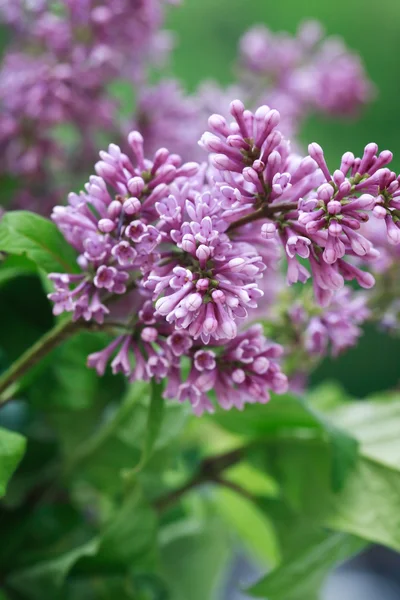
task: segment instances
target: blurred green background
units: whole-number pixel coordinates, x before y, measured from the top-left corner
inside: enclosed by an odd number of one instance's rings
[[[214,79],[224,85],[234,82],[233,63],[239,38],[246,28],[258,23],[264,23],[273,30],[294,33],[299,23],[308,18],[319,19],[328,34],[342,36],[348,45],[361,55],[370,78],[376,86],[376,98],[357,120],[312,118],[306,124],[302,132],[301,139],[305,146],[312,141],[317,141],[324,147],[329,162],[334,165],[345,151],[350,150],[357,154],[371,141],[376,141],[381,149],[388,148],[394,152],[393,168],[398,171],[400,167],[399,103],[400,93],[400,0],[306,0],[183,0],[181,7],[170,10],[167,26],[176,33],[177,43],[170,69],[172,74],[182,79],[187,89],[192,91],[204,79]],[[341,381],[351,393],[362,396],[377,390],[395,387],[399,382],[400,341],[368,327],[359,346],[336,359],[326,360],[313,376],[315,383],[329,377]]]

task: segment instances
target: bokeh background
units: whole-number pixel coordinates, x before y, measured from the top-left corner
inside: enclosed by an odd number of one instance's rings
[[[244,30],[255,24],[264,23],[273,30],[294,33],[301,21],[311,18],[321,22],[328,34],[342,36],[350,48],[358,52],[364,61],[368,75],[376,87],[376,98],[363,112],[357,120],[314,117],[306,122],[300,137],[305,147],[312,141],[318,141],[324,148],[328,161],[334,165],[345,151],[352,150],[357,156],[368,142],[375,141],[381,149],[388,148],[394,152],[393,168],[398,170],[400,166],[400,132],[399,117],[400,95],[400,0],[335,0],[335,2],[315,0],[185,0],[179,8],[170,12],[167,26],[176,33],[177,43],[170,66],[171,74],[180,78],[188,91],[194,90],[201,81],[212,79],[227,85],[234,82],[233,62],[238,41]],[[396,387],[400,380],[399,360],[400,352],[400,341],[368,327],[358,347],[335,359],[328,358],[312,376],[315,383],[328,378],[339,380],[351,394],[361,397],[378,390]]]

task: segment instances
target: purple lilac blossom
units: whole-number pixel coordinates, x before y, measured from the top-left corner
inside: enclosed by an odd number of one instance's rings
[[[252,89],[259,102],[267,100],[269,105],[277,109],[282,113],[285,123],[284,130],[287,135],[296,132],[300,121],[311,111],[317,111],[331,115],[346,115],[356,113],[358,109],[369,101],[373,94],[373,88],[366,76],[361,62],[358,56],[348,50],[340,38],[330,37],[323,39],[323,31],[319,22],[309,21],[302,24],[294,37],[286,33],[273,33],[267,27],[260,25],[253,27],[244,34],[240,42],[239,65],[242,69],[242,79],[247,88]]]
[[[133,160],[114,143],[103,153],[83,193],[70,195],[68,206],[56,206],[52,217],[68,241],[77,249],[82,274],[50,274],[56,290],[50,296],[56,314],[73,311],[73,318],[101,323],[113,315],[108,299],[135,291],[135,299],[123,325],[128,330],[117,337],[107,348],[89,357],[89,364],[102,374],[110,359],[113,372],[122,372],[130,379],[169,378],[165,396],[190,401],[196,414],[215,409],[208,393],[214,390],[218,403],[225,409],[268,400],[270,392],[283,393],[289,385],[276,360],[284,350],[263,337],[261,326],[246,327],[263,296],[263,271],[277,269],[279,243],[288,264],[287,276],[288,284],[313,278],[315,297],[322,307],[303,318],[295,305],[290,316],[303,322],[304,347],[309,354],[324,355],[330,346],[334,355],[355,343],[361,332],[358,326],[369,315],[363,295],[352,296],[343,282],[354,279],[367,288],[374,284],[373,276],[354,263],[375,260],[379,254],[370,240],[358,231],[371,215],[385,222],[389,242],[399,242],[398,177],[386,167],[393,157],[389,151],[378,152],[376,144],[368,144],[361,159],[348,152],[343,155],[340,168],[330,173],[321,147],[314,143],[304,158],[292,152],[289,143],[279,130],[280,112],[262,105],[254,113],[246,109],[241,101],[235,100],[230,104],[231,122],[216,113],[209,118],[210,132],[203,134],[200,144],[209,154],[208,166],[186,161],[160,147],[151,160],[145,158],[143,136],[135,130],[127,136]],[[192,366],[187,380],[182,382],[180,356],[189,357]],[[309,262],[311,274],[297,257]]]

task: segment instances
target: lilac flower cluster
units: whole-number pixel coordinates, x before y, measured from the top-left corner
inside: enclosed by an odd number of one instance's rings
[[[111,298],[125,295],[129,301],[118,324],[125,329],[106,349],[89,357],[89,364],[102,374],[110,360],[113,373],[122,372],[131,380],[168,377],[166,396],[190,401],[197,415],[214,407],[206,394],[213,388],[223,409],[233,406],[242,408],[245,402],[267,401],[270,391],[281,392],[287,388],[287,378],[281,373],[276,359],[282,352],[282,348],[267,341],[258,327],[238,332],[238,323],[242,323],[264,293],[258,284],[267,265],[247,238],[232,240],[226,232],[229,223],[224,218],[224,197],[218,187],[214,187],[211,174],[194,162],[182,163],[180,157],[161,147],[150,161],[144,157],[142,135],[132,131],[128,139],[134,161],[113,144],[106,152],[101,152],[96,172],[80,195],[70,194],[67,206],[54,207],[53,218],[65,237],[78,251],[81,274],[53,274],[49,276],[56,290],[48,296],[54,303],[55,315],[65,311],[73,312],[73,318],[106,323],[115,318]],[[181,384],[181,356],[189,357],[192,366],[188,380]]]
[[[209,118],[210,131],[202,135],[199,145],[209,153],[208,165],[187,161],[161,147],[150,160],[145,157],[143,136],[135,130],[127,136],[133,160],[113,143],[100,156],[95,173],[80,195],[70,194],[67,206],[56,206],[52,217],[66,238],[77,250],[82,274],[52,274],[54,313],[73,312],[73,318],[112,324],[115,311],[111,303],[114,297],[126,296],[127,302],[115,325],[124,331],[105,349],[89,357],[89,362],[101,375],[110,361],[114,373],[122,372],[130,379],[169,378],[165,396],[189,400],[197,414],[214,409],[208,393],[213,391],[222,408],[241,407],[247,402],[265,402],[270,391],[283,392],[289,385],[276,360],[284,350],[264,337],[260,326],[247,326],[255,315],[271,279],[263,274],[276,271],[280,253],[287,259],[287,283],[303,282],[312,277],[316,300],[322,307],[309,313],[296,304],[288,310],[293,325],[302,329],[303,346],[309,354],[323,355],[331,345],[333,355],[354,344],[361,333],[358,326],[369,315],[364,296],[353,296],[343,283],[355,278],[362,287],[371,287],[375,280],[357,264],[375,260],[380,253],[359,229],[372,216],[385,222],[389,241],[399,242],[398,179],[387,167],[393,155],[387,151],[379,153],[376,144],[368,144],[361,159],[348,152],[344,154],[339,169],[330,174],[321,147],[311,143],[307,157],[296,155],[279,129],[280,113],[263,105],[252,113],[237,99],[230,104],[231,122],[216,113]],[[186,381],[182,381],[182,356],[192,365]]]
[[[14,36],[0,66],[0,150],[3,156],[1,171],[16,177],[22,174],[30,192],[18,194],[18,201],[25,200],[29,209],[37,206],[36,198],[42,198],[42,212],[46,212],[55,188],[59,189],[65,173],[87,172],[97,153],[97,137],[100,131],[109,131],[108,135],[115,135],[119,128],[118,106],[109,89],[110,84],[122,76],[138,83],[143,80],[147,61],[155,62],[167,55],[172,43],[171,36],[160,30],[163,20],[163,9],[169,0],[116,0],[113,4],[91,0],[66,0],[62,2],[17,0],[0,4],[0,17],[12,28]],[[63,126],[73,141],[71,146],[56,127]]]
[[[224,215],[227,220],[236,220],[233,225],[236,229],[243,224],[264,219],[260,231],[267,238],[279,238],[285,252],[288,266],[287,275],[288,283],[304,282],[312,275],[316,299],[323,307],[329,304],[335,291],[341,289],[346,281],[355,279],[362,287],[369,288],[375,284],[371,274],[360,269],[351,259],[355,257],[367,262],[376,259],[379,253],[367,238],[359,232],[362,224],[369,220],[370,214],[385,221],[390,243],[399,243],[398,191],[399,181],[395,173],[386,168],[393,156],[390,151],[379,152],[376,144],[367,144],[362,158],[356,158],[350,151],[343,155],[340,168],[330,173],[322,149],[318,144],[310,144],[308,157],[301,158],[291,153],[289,144],[277,129],[280,114],[264,105],[254,113],[247,111],[241,102],[235,100],[231,105],[231,113],[235,120],[229,124],[221,115],[213,115],[209,122],[212,133],[203,134],[201,143],[211,154],[210,161],[221,173],[226,186],[221,183],[217,184],[230,205]],[[310,271],[299,261],[297,257],[308,259]]]
[[[284,118],[284,129],[286,134],[296,132],[300,121],[311,111],[316,111],[331,115],[342,115],[353,114],[364,104],[369,101],[373,93],[373,87],[367,79],[359,57],[349,51],[340,39],[333,37],[323,38],[323,29],[318,22],[308,21],[301,24],[295,36],[284,33],[274,33],[264,26],[255,26],[244,34],[240,42],[239,66],[241,67],[243,80],[251,90],[252,97],[256,96],[259,102],[266,101],[281,112]]]
[[[294,302],[289,308],[288,313],[292,327],[294,328],[297,344],[312,356],[322,356],[326,354],[329,348],[333,357],[356,344],[363,331],[358,327],[369,318],[371,313],[367,305],[367,299],[365,294],[358,292],[354,293],[350,288],[343,288],[337,293],[329,306],[324,310],[313,308],[307,311],[307,306],[299,302]]]

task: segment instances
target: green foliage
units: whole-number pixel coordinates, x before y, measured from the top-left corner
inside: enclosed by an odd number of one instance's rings
[[[24,453],[26,444],[25,438],[19,434],[2,428],[0,428],[0,497],[4,496],[8,482],[18,465]]]
[[[0,251],[12,254],[25,256],[32,261],[41,269],[48,273],[53,272],[79,272],[74,251],[58,230],[54,223],[36,214],[25,211],[13,211],[5,214],[0,221]]]
[[[325,439],[329,442],[332,459],[331,466],[331,474],[333,489],[338,490],[343,486],[346,476],[353,466],[357,456],[358,441],[345,432],[339,429],[308,403],[294,396],[287,395],[276,397],[267,406],[259,405],[250,406],[244,413],[227,412],[217,415],[218,422],[224,427],[235,433],[256,438],[271,439],[291,432],[304,430],[309,435],[316,435]]]
[[[364,547],[365,543],[349,535],[336,533],[325,533],[321,532],[311,539],[307,539],[303,547],[298,549],[286,558],[285,563],[252,587],[248,592],[255,597],[262,598],[266,597],[270,600],[309,600],[321,586],[326,576],[332,568],[358,552]]]
[[[197,530],[186,530],[177,535],[161,548],[161,571],[170,591],[172,600],[202,600],[219,597],[218,589],[224,569],[231,554],[229,544],[229,537],[227,529],[218,517],[211,512],[207,512],[197,524]]]
[[[0,263],[0,287],[6,283],[10,280],[18,276],[36,274],[37,270],[34,263],[25,257],[23,256],[11,255],[3,259]]]

